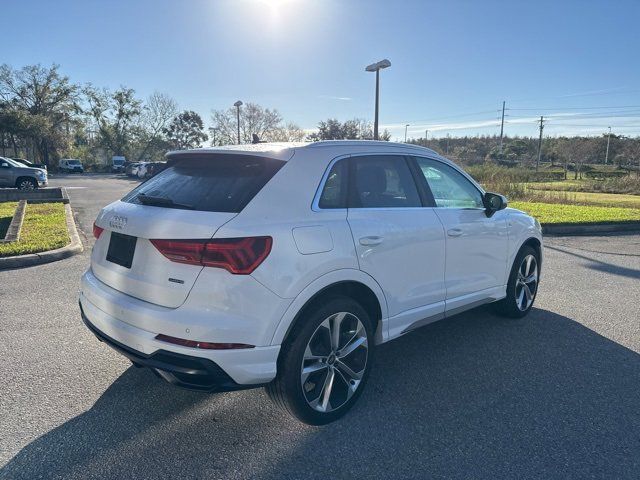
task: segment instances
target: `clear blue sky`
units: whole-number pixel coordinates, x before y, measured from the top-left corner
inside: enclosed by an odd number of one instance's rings
[[[123,85],[134,88],[142,98],[155,91],[169,93],[183,108],[197,110],[208,123],[210,110],[226,108],[239,99],[278,109],[285,119],[311,129],[323,118],[373,118],[374,75],[364,72],[365,65],[386,57],[393,65],[381,74],[381,121],[397,138],[404,137],[404,125],[409,122],[409,137],[423,136],[427,127],[434,136],[499,133],[498,113],[502,100],[507,100],[507,134],[537,135],[535,116],[550,115],[545,134],[602,133],[609,124],[617,133],[640,135],[640,1],[505,1],[257,0],[3,0],[1,60],[16,67],[36,63],[58,63],[73,81],[114,88]]]

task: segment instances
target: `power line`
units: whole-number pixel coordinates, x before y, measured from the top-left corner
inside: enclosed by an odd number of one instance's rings
[[[516,110],[533,111],[561,109],[568,110],[579,110],[602,109],[607,109],[630,108],[640,108],[640,105],[628,105],[624,106],[605,106],[583,107],[558,107],[536,108],[518,108],[510,107],[506,110]]]

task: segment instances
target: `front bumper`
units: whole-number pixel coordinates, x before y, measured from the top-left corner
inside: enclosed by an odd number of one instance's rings
[[[48,186],[48,179],[47,181],[46,179],[42,181],[38,180],[38,186],[40,187],[44,187]]]
[[[81,303],[80,308],[82,319],[85,324],[100,341],[105,343],[118,352],[126,357],[137,367],[145,367],[150,369],[161,378],[172,384],[186,389],[213,392],[229,391],[255,387],[261,385],[242,385],[237,383],[216,364],[212,361],[205,358],[191,356],[163,350],[158,350],[149,355],[135,350],[122,343],[117,341],[103,333],[90,322],[84,312]]]

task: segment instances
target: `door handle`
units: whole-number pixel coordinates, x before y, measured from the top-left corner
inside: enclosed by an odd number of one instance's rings
[[[379,236],[365,236],[367,237],[362,237],[359,239],[359,243],[363,246],[375,246],[381,244],[383,240],[383,237]]]
[[[463,234],[463,230],[459,228],[452,228],[447,231],[448,236],[453,237],[458,237],[462,235]]]

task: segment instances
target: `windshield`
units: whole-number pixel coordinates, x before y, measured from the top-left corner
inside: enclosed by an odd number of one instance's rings
[[[113,164],[117,165],[121,165],[125,163],[125,161],[121,159],[114,159],[113,162]]]
[[[232,155],[204,155],[196,158],[180,161],[141,185],[125,196],[122,200],[129,203],[152,205],[160,207],[179,208],[203,211],[239,213],[286,162],[256,156]]]
[[[25,168],[25,166],[21,164],[20,163],[8,158],[5,158],[3,157],[4,160],[11,165],[15,167]]]
[[[80,161],[78,160],[69,160],[66,162],[70,165],[80,165]]]

